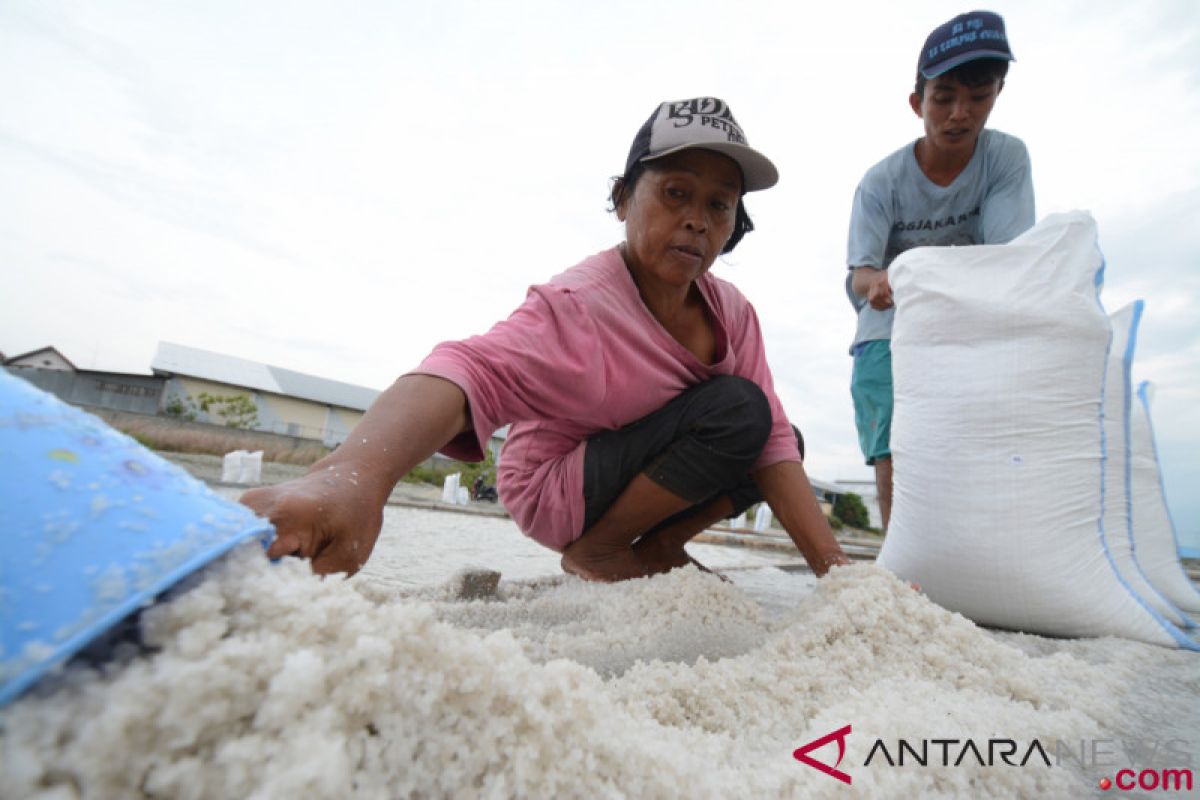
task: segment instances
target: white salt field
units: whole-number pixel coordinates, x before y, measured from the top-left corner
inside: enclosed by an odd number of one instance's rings
[[[1104,797],[1100,782],[1126,770],[1138,780],[1200,766],[1200,656],[1119,639],[1063,640],[988,631],[945,611],[875,566],[841,568],[822,581],[786,568],[799,560],[779,554],[710,545],[689,548],[698,560],[725,573],[729,583],[691,568],[655,578],[612,585],[588,584],[560,574],[556,555],[525,539],[508,519],[389,506],[380,543],[364,571],[352,580],[314,578],[300,561],[269,564],[252,544],[218,563],[191,589],[142,615],[144,651],[126,645],[99,672],[73,667],[0,713],[1,797],[332,797],[930,797]],[[462,567],[497,569],[504,575],[494,597],[469,602],[451,591]],[[808,753],[813,759],[848,775],[852,786],[793,757],[794,749],[850,725],[840,763],[836,739]],[[900,740],[913,749],[899,766]]]

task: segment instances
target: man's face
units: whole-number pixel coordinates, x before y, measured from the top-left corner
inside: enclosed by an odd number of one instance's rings
[[[910,96],[910,104],[914,112],[923,119],[926,140],[934,149],[947,153],[972,153],[978,136],[985,126],[1004,81],[998,79],[984,85],[969,87],[952,77],[940,76],[925,83],[923,98],[915,93]]]

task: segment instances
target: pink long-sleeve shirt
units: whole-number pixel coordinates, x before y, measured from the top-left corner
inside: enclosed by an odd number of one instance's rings
[[[541,285],[531,287],[522,306],[484,335],[440,344],[413,372],[437,376],[455,383],[467,395],[473,431],[454,439],[442,452],[462,460],[479,460],[492,433],[504,424],[513,423],[498,468],[498,490],[504,505],[525,534],[559,552],[581,535],[584,518],[583,467],[587,439],[601,431],[621,428],[660,408],[684,390],[719,375],[737,375],[755,382],[766,394],[773,416],[773,431],[753,469],[800,458],[795,435],[775,393],[756,314],[747,299],[730,283],[705,273],[696,282],[711,312],[716,338],[716,359],[705,365],[666,331],[645,306],[617,248],[599,253]]]

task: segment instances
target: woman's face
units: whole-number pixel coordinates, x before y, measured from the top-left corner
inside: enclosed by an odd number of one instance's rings
[[[625,259],[639,281],[648,280],[675,287],[686,287],[710,268],[733,231],[742,182],[740,169],[732,159],[710,150],[689,149],[655,161],[638,180],[631,195],[627,195],[617,208],[617,217],[626,224]]]

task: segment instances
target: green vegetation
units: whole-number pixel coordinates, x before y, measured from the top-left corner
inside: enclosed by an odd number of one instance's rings
[[[478,475],[483,474],[485,482],[490,485],[495,485],[495,461],[490,451],[483,462],[474,462],[450,461],[436,467],[421,465],[413,469],[403,477],[402,481],[409,483],[426,483],[441,487],[446,477],[456,472],[461,473],[460,486],[470,488]]]
[[[865,530],[870,529],[870,521],[868,512],[860,496],[855,493],[848,493],[837,496],[833,505],[833,516],[846,525]]]
[[[253,400],[245,394],[223,395],[214,395],[203,391],[198,397],[200,410],[219,419],[227,427],[245,430],[251,429],[257,426],[257,407]]]
[[[189,421],[197,421],[201,412],[209,416],[211,420],[227,427],[249,431],[257,426],[257,407],[252,398],[245,394],[218,395],[202,391],[195,399],[188,395],[172,397],[163,408],[166,415]]]
[[[197,417],[197,411],[196,404],[189,395],[182,397],[175,395],[168,401],[163,409],[166,415],[176,418],[188,421],[195,421]]]

